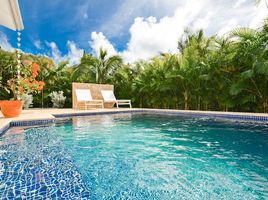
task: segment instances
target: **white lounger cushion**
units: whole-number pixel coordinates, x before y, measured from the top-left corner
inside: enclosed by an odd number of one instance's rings
[[[132,105],[131,107],[131,100],[117,100],[112,90],[101,90],[101,93],[103,97],[105,103],[106,102],[112,102],[116,103],[116,107],[119,108],[119,105],[129,105],[131,109]]]
[[[75,107],[76,109],[79,102],[84,102],[85,109],[88,107],[86,106],[91,106],[95,105],[102,106],[100,107],[104,108],[103,101],[101,100],[93,100],[91,93],[89,89],[76,89],[75,91],[76,93],[77,103]]]
[[[90,90],[88,89],[76,89],[76,93],[77,101],[91,101],[93,100],[91,94]]]
[[[116,102],[117,101],[115,96],[114,95],[113,91],[111,90],[101,90],[101,91],[104,101],[111,101]]]

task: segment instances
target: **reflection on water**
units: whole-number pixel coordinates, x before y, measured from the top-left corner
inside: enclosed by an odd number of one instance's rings
[[[128,121],[131,120],[132,116],[132,114],[128,113],[124,114],[116,115],[98,115],[91,117],[73,117],[72,119],[72,123],[74,127],[88,127],[96,125],[96,124],[106,126],[115,126],[117,120],[121,120],[123,119]]]
[[[25,137],[24,132],[26,131],[22,128],[18,127],[10,129],[8,132],[7,132],[1,137],[0,138],[0,146],[4,145],[13,144],[23,144],[24,142]]]
[[[111,115],[73,118],[71,122],[57,128],[65,145],[71,149],[72,156],[94,198],[99,199],[118,199],[123,197],[131,199],[240,199],[249,199],[268,198],[268,133],[267,124],[258,124],[247,122],[241,122],[217,121],[206,118],[197,119],[189,118],[142,115],[136,114],[132,115]]]
[[[0,140],[0,199],[13,199],[20,196],[30,199],[91,199],[210,199],[268,199],[268,125],[263,123],[221,121],[205,118],[191,118],[168,116],[156,116],[136,114],[119,114],[115,115],[100,115],[84,117],[75,117],[67,121],[62,121],[55,126],[23,129],[19,128],[9,130]]]

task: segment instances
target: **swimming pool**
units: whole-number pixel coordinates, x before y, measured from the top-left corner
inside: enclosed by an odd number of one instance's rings
[[[20,128],[20,127],[10,129],[0,138],[0,199],[28,198],[73,199],[225,199],[268,199],[268,123],[222,120],[218,119],[139,114],[132,114],[102,115],[79,117],[61,120],[53,126]]]

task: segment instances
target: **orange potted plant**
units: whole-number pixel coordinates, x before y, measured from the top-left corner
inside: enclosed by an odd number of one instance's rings
[[[43,81],[38,81],[37,79],[40,69],[39,65],[35,63],[30,63],[29,65],[23,66],[20,75],[12,78],[7,81],[7,85],[5,86],[4,87],[6,91],[14,93],[13,94],[13,98],[14,99],[10,100],[1,101],[1,111],[4,116],[8,118],[15,117],[19,116],[22,110],[23,102],[20,97],[24,94],[32,94],[37,93],[43,89],[44,85],[45,85]]]

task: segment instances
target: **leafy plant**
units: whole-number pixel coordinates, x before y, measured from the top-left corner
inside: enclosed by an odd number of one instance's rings
[[[117,98],[131,98],[134,106],[138,107],[205,110],[234,111],[268,112],[268,20],[265,20],[262,26],[257,29],[243,28],[235,29],[224,36],[218,36],[206,37],[205,33],[201,30],[194,32],[190,30],[186,30],[182,38],[178,40],[178,53],[162,53],[149,60],[141,60],[135,63],[129,64],[124,64],[121,57],[117,55],[110,57],[105,49],[100,49],[97,56],[84,52],[78,65],[70,66],[67,60],[55,65],[51,59],[44,56],[28,54],[23,54],[22,59],[38,64],[40,68],[38,76],[38,80],[45,81],[46,85],[42,91],[33,96],[34,107],[51,107],[53,104],[49,95],[54,91],[62,91],[66,97],[65,107],[71,107],[72,97],[72,92],[71,88],[72,82],[113,84]],[[0,49],[0,82],[4,85],[17,74],[12,66],[16,65],[16,56],[14,52],[7,52]],[[5,99],[10,98],[10,94],[2,89],[0,93],[0,99]]]
[[[33,95],[29,94],[23,94],[22,96],[21,94],[21,99],[23,102],[23,108],[26,109],[27,109],[33,106]]]
[[[50,93],[49,96],[50,97],[53,104],[53,107],[56,108],[60,108],[64,107],[65,102],[66,98],[63,93],[63,91],[58,91],[60,92],[53,91],[55,92]]]
[[[42,90],[44,86],[45,85],[43,81],[38,81],[37,78],[38,75],[40,70],[39,65],[35,63],[32,63],[28,64],[28,62],[24,62],[27,64],[22,65],[21,69],[21,73],[19,75],[15,75],[7,81],[7,84],[1,86],[8,92],[12,92],[13,96],[13,99],[17,100],[18,99],[20,100],[22,95],[25,94],[33,94],[38,92]]]

